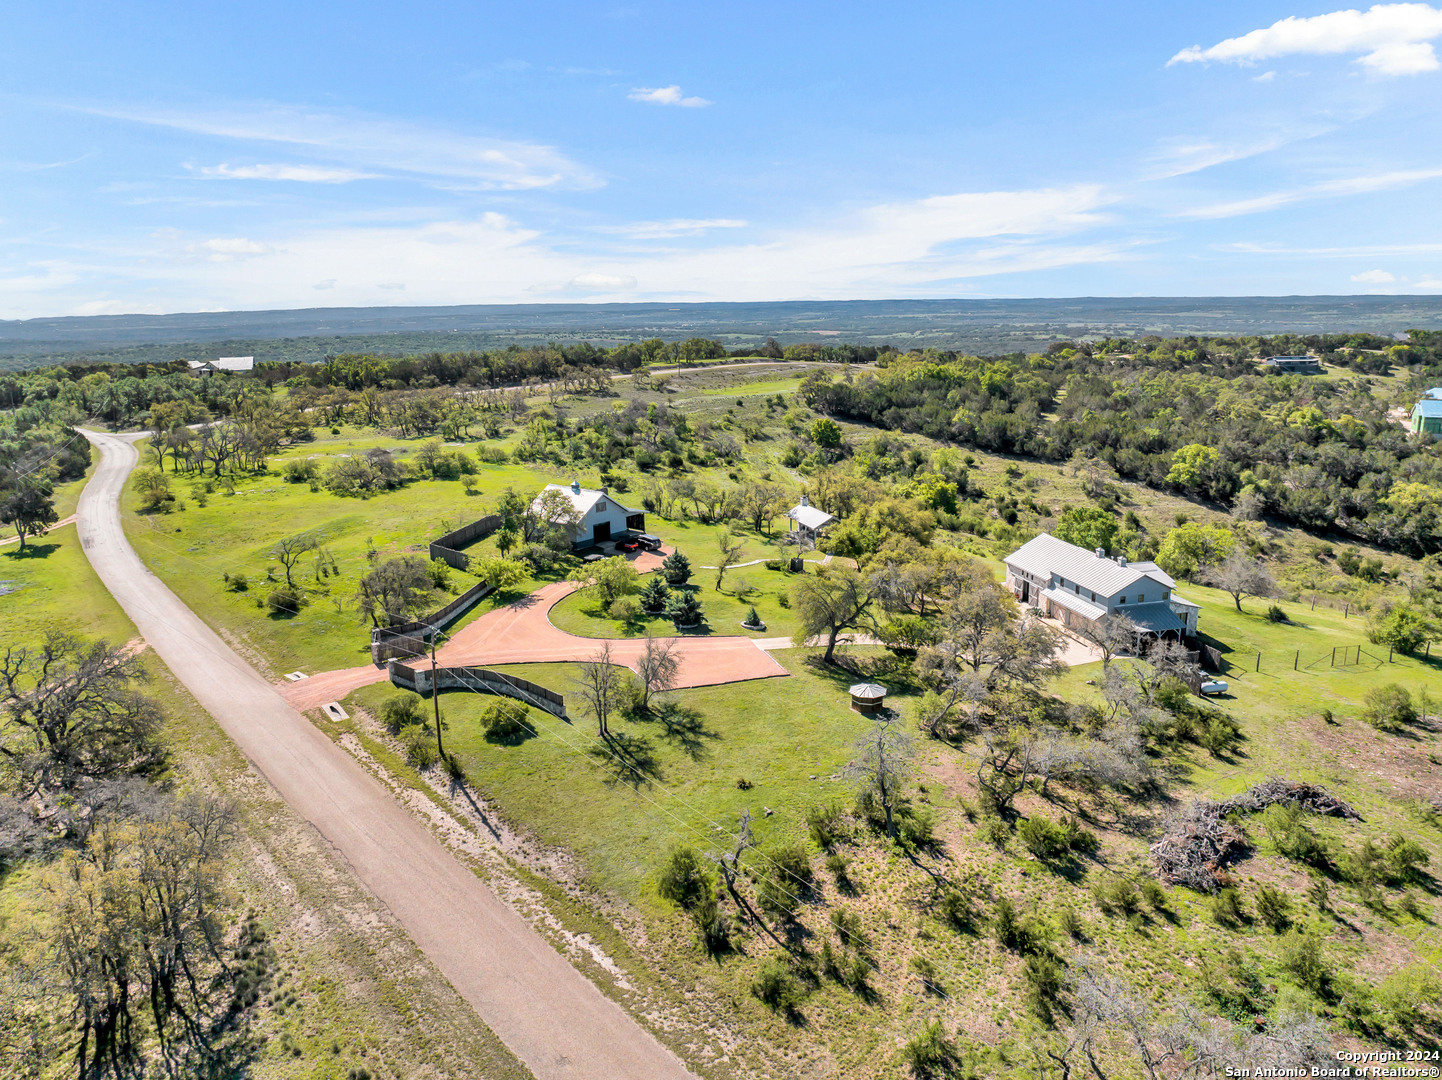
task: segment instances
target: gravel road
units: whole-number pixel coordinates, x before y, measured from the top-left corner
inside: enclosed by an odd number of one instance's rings
[[[103,453],[102,463],[82,494],[76,518],[83,547],[96,572],[154,650],[289,805],[314,826],[500,1039],[542,1080],[694,1080],[693,1074],[665,1047],[594,986],[525,921],[503,903],[352,758],[306,719],[143,565],[125,537],[118,508],[119,490],[139,458],[131,437],[84,432]]]

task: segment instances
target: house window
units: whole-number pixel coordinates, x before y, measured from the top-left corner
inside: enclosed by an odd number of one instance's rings
[[[1124,595],[1120,597],[1119,603],[1123,605],[1127,604],[1127,597]]]
[[[1092,602],[1096,602],[1096,595],[1094,592],[1090,592],[1090,598]]]
[[[605,511],[607,508],[606,503],[604,499],[598,499],[595,505],[595,509],[598,511]]]
[[[1138,603],[1143,603],[1145,598],[1143,594],[1138,594],[1136,601]]]

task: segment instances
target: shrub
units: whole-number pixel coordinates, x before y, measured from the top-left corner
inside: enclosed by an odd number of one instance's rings
[[[1062,965],[1051,954],[1041,953],[1027,958],[1024,968],[1024,974],[1027,984],[1027,1002],[1031,1009],[1044,1023],[1051,1024],[1054,1019],[1054,1007],[1058,1000],[1064,981]]]
[[[979,834],[983,840],[991,844],[999,851],[1004,850],[1012,833],[1006,823],[997,817],[990,817],[979,827]]]
[[[685,909],[691,910],[696,908],[712,897],[711,881],[707,867],[699,855],[689,846],[681,845],[673,848],[660,874],[658,882],[658,892],[661,897]]]
[[[440,559],[432,559],[427,567],[427,573],[433,587],[439,590],[448,590],[450,582],[451,568],[447,563]]]
[[[908,962],[908,968],[922,983],[926,990],[944,995],[945,989],[940,980],[940,972],[936,964],[928,958],[920,955],[913,955]]]
[[[992,930],[997,942],[1005,948],[1018,952],[1029,952],[1037,946],[1039,936],[1036,925],[1030,921],[1022,919],[1017,913],[1015,906],[1009,898],[1002,897],[997,902],[992,915],[991,924]]]
[[[1363,716],[1378,730],[1394,731],[1417,720],[1417,712],[1410,693],[1403,687],[1395,683],[1373,689],[1366,694]]]
[[[249,585],[247,576],[243,573],[232,574],[226,575],[225,581],[227,590],[233,592],[244,592],[248,590]]]
[[[665,614],[677,629],[695,627],[704,621],[701,606],[694,593],[688,591],[676,594],[667,603]]]
[[[1073,940],[1082,940],[1086,934],[1086,925],[1084,919],[1073,907],[1063,907],[1058,914],[1058,924],[1063,933]]]
[[[845,836],[844,823],[844,810],[839,803],[831,803],[824,806],[812,806],[806,810],[805,819],[811,840],[820,848],[828,849]]]
[[[709,894],[689,910],[700,935],[704,947],[714,956],[729,949],[732,930],[731,920],[719,907],[714,896]]]
[[[1022,822],[1017,828],[1017,837],[1028,851],[1037,858],[1047,862],[1058,859],[1067,854],[1070,849],[1065,829],[1044,816],[1035,815]]]
[[[443,762],[444,769],[449,779],[458,782],[464,782],[467,777],[463,764],[454,754],[447,754]]]
[[[1314,936],[1296,930],[1282,952],[1281,965],[1300,985],[1324,999],[1329,996],[1331,975],[1325,961],[1319,941]]]
[[[1151,878],[1146,878],[1141,882],[1140,890],[1143,898],[1151,909],[1159,912],[1166,909],[1168,900],[1167,893],[1160,883]]]
[[[940,1020],[935,1020],[909,1041],[904,1048],[902,1056],[917,1078],[927,1078],[952,1071],[957,1061],[957,1052],[953,1043],[946,1035]]]
[[[792,973],[790,965],[786,958],[774,955],[764,960],[751,982],[750,989],[754,996],[775,1011],[793,1009],[802,999],[802,988]]]
[[[1245,921],[1246,915],[1236,889],[1228,887],[1220,890],[1210,901],[1209,909],[1212,920],[1221,926],[1234,927]]]
[[[748,614],[744,622],[744,626],[751,626],[760,627],[764,625],[754,606],[749,606]]]
[[[484,444],[476,445],[474,452],[478,461],[483,464],[502,464],[508,460],[507,452],[503,447]]]
[[[958,931],[970,931],[975,925],[976,915],[968,896],[955,886],[946,886],[939,895],[936,910],[937,917]]]
[[[809,855],[802,844],[788,844],[773,849],[768,853],[771,866],[777,872],[793,891],[809,887],[812,881],[812,872]]]
[[[788,920],[794,917],[801,904],[799,893],[801,886],[773,868],[769,868],[763,871],[756,888],[758,902],[763,910],[780,920]]]
[[[404,692],[388,697],[382,704],[380,710],[380,718],[386,730],[392,735],[398,735],[405,727],[421,724],[421,698],[414,693]]]
[[[307,458],[305,459],[290,459],[285,462],[282,469],[283,479],[288,483],[307,483],[319,477],[319,469],[317,464],[314,460]]]
[[[1277,889],[1262,884],[1258,891],[1256,904],[1259,917],[1275,932],[1280,933],[1291,924],[1291,902],[1284,893]]]
[[[1129,916],[1139,912],[1141,904],[1141,896],[1136,887],[1130,880],[1119,877],[1111,877],[1096,884],[1093,888],[1093,895],[1102,912],[1109,915],[1117,913]]]
[[[488,741],[503,742],[516,739],[531,732],[528,708],[521,703],[507,700],[497,700],[486,707],[481,714],[479,722]]]
[[[832,874],[837,885],[841,888],[849,888],[852,884],[848,874],[851,859],[847,856],[839,853],[835,853],[828,856],[825,863],[828,872]]]
[[[407,761],[414,769],[421,770],[431,767],[437,761],[437,752],[433,740],[429,734],[424,731],[417,729],[412,731],[406,742],[406,755]]]
[[[622,622],[629,622],[638,618],[641,612],[640,605],[634,597],[628,596],[621,596],[611,602],[606,609],[609,618]]]
[[[897,815],[896,822],[898,837],[904,846],[914,850],[929,848],[935,843],[934,829],[935,825],[934,814],[929,806],[923,805],[918,807],[903,806]]]
[[[1277,604],[1270,604],[1266,614],[1268,621],[1275,623],[1283,623],[1288,621],[1286,614]]]
[[[266,598],[266,605],[272,614],[283,616],[293,616],[298,614],[303,604],[303,598],[299,591],[289,586],[282,585],[272,590]]]
[[[749,790],[753,787],[753,783],[749,779],[742,777],[737,779],[736,786],[739,790]]]
[[[1268,807],[1261,817],[1262,825],[1277,852],[1285,857],[1322,868],[1330,863],[1327,845],[1304,822],[1302,812],[1295,806],[1278,803]]]
[[[1077,823],[1074,819],[1068,817],[1061,820],[1061,827],[1064,832],[1067,845],[1072,851],[1084,854],[1093,854],[1099,849],[1099,840],[1095,833]]]

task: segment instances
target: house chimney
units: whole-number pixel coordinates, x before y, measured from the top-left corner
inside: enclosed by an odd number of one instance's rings
[[[600,491],[603,496],[608,495],[608,486],[604,485],[600,487]]]
[[[803,495],[800,500],[800,505],[803,507],[809,507],[810,505],[809,500],[807,496]]]
[[[1096,557],[1101,558],[1106,558],[1106,552],[1104,548],[1099,546],[1095,549],[1095,553]]]
[[[1116,557],[1116,561],[1119,566],[1126,567],[1128,563],[1127,557],[1124,555],[1120,555]]]
[[[581,487],[578,479],[573,479],[571,486],[571,488],[574,494],[579,494],[581,490]]]

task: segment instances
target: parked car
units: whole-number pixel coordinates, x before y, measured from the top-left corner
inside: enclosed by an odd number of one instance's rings
[[[649,551],[659,551],[663,543],[659,537],[649,534],[641,534],[636,538],[641,547]]]
[[[1218,679],[1212,679],[1201,682],[1200,686],[1200,691],[1202,695],[1215,695],[1227,693],[1229,685],[1226,681]]]
[[[635,538],[627,538],[617,542],[615,546],[617,551],[627,553],[636,551],[640,549],[641,545],[640,541]]]

